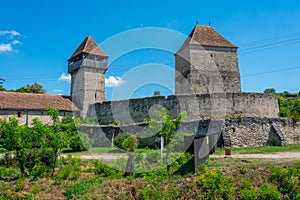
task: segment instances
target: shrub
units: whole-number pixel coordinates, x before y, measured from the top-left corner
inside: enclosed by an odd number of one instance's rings
[[[91,188],[102,183],[103,181],[102,179],[90,178],[86,178],[74,184],[68,185],[65,192],[63,193],[67,198],[68,199],[74,199],[75,197],[77,198],[81,195],[83,195],[87,193]]]
[[[75,151],[84,151],[88,150],[91,146],[91,141],[89,137],[89,136],[84,133],[80,132],[77,132],[72,138],[70,142],[69,147],[73,149]]]
[[[17,169],[13,168],[7,168],[0,166],[0,179],[9,180],[14,180],[20,177],[21,175],[19,171]]]
[[[108,166],[97,160],[95,160],[94,162],[93,160],[94,167],[95,165],[94,173],[103,177],[116,177],[120,176],[120,173],[116,170]]]
[[[74,180],[78,178],[81,174],[80,164],[81,160],[80,158],[72,158],[69,154],[67,158],[63,158],[62,161],[65,165],[58,173],[58,178],[64,179],[69,179]]]
[[[270,177],[271,182],[278,185],[279,191],[283,194],[287,196],[291,199],[297,199],[296,197],[300,198],[299,197],[300,191],[300,168],[298,167],[291,167],[293,168],[283,169],[278,169],[276,168],[272,169],[272,173]]]
[[[244,189],[240,191],[240,200],[256,200],[258,199],[258,195],[257,191],[253,188],[254,189]]]
[[[123,141],[127,139],[130,135],[126,133],[121,133],[117,135],[114,140],[114,145],[118,147],[118,148],[122,148],[122,145]]]
[[[34,178],[41,176],[46,177],[49,173],[51,169],[49,166],[45,165],[45,163],[39,162],[37,162],[31,170],[30,173],[30,175]]]
[[[159,161],[160,157],[160,153],[157,151],[156,152],[152,152],[148,153],[147,152],[146,159],[149,163],[157,163]]]
[[[220,169],[215,169],[214,171],[206,169],[204,169],[204,174],[200,176],[197,182],[201,188],[202,188],[204,197],[208,199],[214,199],[218,198],[229,199],[233,199],[234,190],[232,177],[227,177],[222,173]]]
[[[262,200],[276,200],[280,199],[281,195],[281,194],[277,189],[275,186],[264,183],[264,184],[261,185],[259,189],[259,195]]]

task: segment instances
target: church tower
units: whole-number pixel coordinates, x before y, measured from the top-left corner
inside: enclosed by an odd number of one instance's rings
[[[71,75],[71,93],[72,101],[79,109],[82,116],[86,116],[89,105],[105,101],[106,100],[105,83],[105,73],[108,68],[108,56],[106,55],[92,38],[93,37],[88,36],[80,45],[68,60],[68,71]]]
[[[225,92],[230,93],[237,93],[241,92],[240,74],[238,66],[238,58],[237,51],[238,47],[234,45],[226,39],[214,29],[210,26],[202,26],[196,25],[184,43],[175,55],[176,74],[175,87],[176,94],[182,94],[197,93],[201,94],[214,93],[221,93]]]

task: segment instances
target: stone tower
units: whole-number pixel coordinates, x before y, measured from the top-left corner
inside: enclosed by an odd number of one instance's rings
[[[224,92],[231,93],[237,93],[241,92],[240,75],[238,65],[238,58],[237,51],[238,47],[234,45],[226,39],[210,26],[202,26],[196,25],[184,43],[175,55],[176,69],[176,75],[175,88],[176,94],[199,93],[199,94],[214,93],[220,93]]]
[[[99,47],[92,37],[88,36],[80,45],[68,60],[68,71],[71,75],[71,95],[73,103],[79,108],[81,115],[85,117],[88,109],[89,105],[105,101],[106,100],[105,83],[105,73],[108,68],[108,57]]]

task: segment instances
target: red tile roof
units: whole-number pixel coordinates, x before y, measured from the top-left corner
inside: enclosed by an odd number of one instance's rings
[[[78,111],[78,109],[70,100],[59,95],[39,94],[28,93],[8,92],[2,92],[4,91],[0,92],[0,109],[11,110],[9,109],[14,110],[18,109],[23,110],[46,110],[48,104],[51,108],[55,108],[61,111]]]
[[[68,60],[68,61],[80,54],[83,53],[87,53],[100,56],[107,58],[108,58],[108,56],[97,44],[93,39],[91,36],[88,36],[79,46]]]
[[[190,43],[197,43],[200,45],[204,46],[221,47],[226,47],[237,48],[237,46],[236,46],[230,42],[213,28],[214,27],[208,26],[202,26],[196,25],[188,37],[191,38]]]
[[[190,44],[212,47],[238,48],[238,47],[231,43],[214,29],[210,26],[202,26],[196,25],[189,35],[189,36],[185,41],[178,51],[177,50],[176,54],[180,53],[183,49]]]

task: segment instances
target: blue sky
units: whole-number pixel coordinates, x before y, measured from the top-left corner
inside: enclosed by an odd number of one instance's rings
[[[239,47],[239,64],[242,81],[242,91],[261,92],[266,88],[272,87],[279,91],[299,92],[300,64],[300,2],[289,0],[282,1],[274,0],[260,1],[256,0],[248,1],[228,0],[224,1],[198,1],[155,0],[101,1],[97,0],[83,1],[60,1],[56,0],[48,1],[29,1],[2,1],[0,16],[0,77],[5,79],[4,87],[8,89],[15,89],[25,85],[37,82],[43,85],[49,94],[69,94],[69,83],[59,79],[64,72],[67,77],[67,59],[87,35],[91,35],[98,44],[104,43],[109,38],[122,32],[137,28],[152,27],[168,28],[188,35],[195,25],[196,21],[201,25],[207,25],[210,21],[214,28],[233,43]],[[121,84],[124,80],[119,78],[135,67],[149,63],[159,63],[174,69],[174,58],[172,52],[152,49],[144,49],[130,52],[110,63],[106,76],[110,81],[111,86],[115,84]],[[157,88],[165,95],[172,93],[172,89],[166,87],[152,87],[148,84],[143,88],[138,87],[132,94],[133,97],[148,96]],[[117,44],[103,48],[105,52],[110,55],[123,44]],[[110,99],[114,88],[107,87],[107,98]],[[179,46],[184,41],[178,41],[175,45]],[[124,41],[124,45],[130,41]]]

